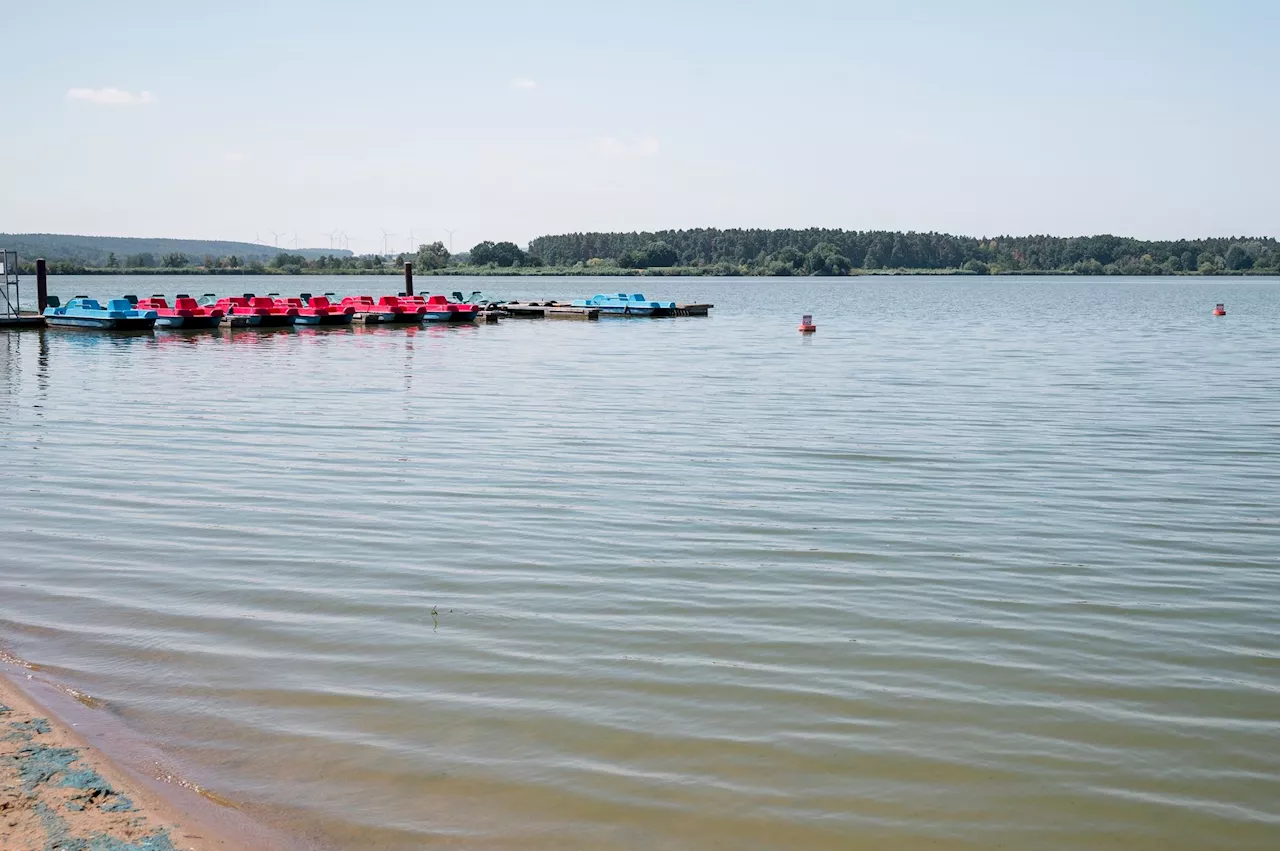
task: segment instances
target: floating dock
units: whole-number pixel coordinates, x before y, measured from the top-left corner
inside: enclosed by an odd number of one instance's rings
[[[46,323],[42,315],[34,313],[21,313],[17,314],[0,315],[0,329],[28,329],[45,327]]]
[[[574,307],[553,302],[533,302],[527,303],[512,302],[499,306],[500,311],[513,318],[537,318],[566,319],[594,321],[599,319],[600,311],[594,308],[586,308]]]
[[[601,314],[599,308],[589,307],[574,307],[569,301],[550,300],[539,302],[508,302],[497,307],[513,318],[548,318],[598,320]],[[686,304],[677,303],[674,309],[656,311],[651,315],[656,318],[670,316],[682,317],[707,316],[714,305],[708,303]]]

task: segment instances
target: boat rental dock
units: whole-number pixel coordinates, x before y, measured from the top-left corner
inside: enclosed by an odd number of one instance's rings
[[[144,299],[129,295],[108,299],[105,307],[96,300],[79,295],[63,306],[58,298],[47,294],[46,261],[36,260],[37,298],[41,313],[20,312],[16,254],[10,251],[0,255],[0,270],[4,275],[4,300],[0,307],[0,328],[93,327],[102,330],[122,330],[128,322],[150,327],[194,329],[268,327],[323,324],[400,324],[431,321],[496,323],[503,318],[597,320],[605,316],[619,318],[708,317],[712,304],[649,300],[640,294],[598,294],[588,299],[505,300],[480,298],[482,293],[434,295],[427,299],[414,295],[412,265],[405,264],[404,292],[375,299],[371,296],[349,296],[340,300],[332,292],[316,298],[305,292],[298,298],[281,298],[278,293],[221,297],[209,292],[197,301],[181,292],[172,304],[160,293]]]

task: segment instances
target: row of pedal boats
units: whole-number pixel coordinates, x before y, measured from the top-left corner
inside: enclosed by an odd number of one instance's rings
[[[209,329],[224,324],[267,328],[297,325],[347,325],[359,317],[366,323],[474,323],[480,313],[480,305],[451,301],[445,296],[384,296],[376,300],[371,296],[349,296],[338,301],[326,296],[303,295],[297,298],[248,295],[218,298],[209,294],[198,300],[181,293],[170,304],[162,294],[140,299],[129,297],[109,300],[106,305],[86,296],[76,296],[63,305],[53,296],[43,314],[47,325],[115,330],[147,330],[155,327],[181,329]]]
[[[339,300],[331,293],[319,297],[304,293],[298,298],[246,295],[221,298],[209,293],[198,300],[186,294],[178,294],[171,305],[163,294],[141,299],[131,296],[110,300],[104,305],[92,298],[76,296],[63,306],[56,297],[50,297],[43,314],[48,325],[116,330],[146,330],[155,327],[181,329],[209,329],[224,324],[265,328],[295,325],[346,325],[359,318],[367,324],[392,323],[474,323],[486,310],[500,310],[502,302],[475,302],[476,292],[469,301],[456,292],[452,301],[444,295],[418,296],[349,296]],[[570,306],[598,310],[601,315],[628,316],[670,316],[677,308],[676,302],[649,300],[641,293],[600,294],[570,302]]]

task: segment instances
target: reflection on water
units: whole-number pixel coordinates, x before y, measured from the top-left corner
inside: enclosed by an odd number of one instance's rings
[[[1280,838],[1279,640],[1280,393],[1280,288],[1268,281],[661,281],[649,296],[717,304],[710,319],[577,322],[512,321],[484,327],[341,327],[117,335],[56,331],[0,335],[0,442],[6,451],[0,500],[0,641],[67,684],[95,696],[166,751],[191,779],[324,846],[341,848],[770,849],[1273,849]],[[448,287],[542,298],[616,289],[605,281],[452,282]],[[236,290],[279,290],[278,280],[235,282]],[[308,283],[309,290],[345,292],[342,279]],[[794,327],[812,312],[820,331],[805,338]],[[58,285],[105,295],[86,279]]]

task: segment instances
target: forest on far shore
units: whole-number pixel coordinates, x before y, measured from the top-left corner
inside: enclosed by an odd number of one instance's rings
[[[527,252],[549,266],[601,263],[633,268],[690,267],[723,267],[723,274],[789,275],[843,275],[891,270],[959,270],[975,274],[1044,273],[1143,275],[1175,274],[1280,273],[1280,247],[1275,238],[1241,237],[1154,241],[1107,235],[1083,237],[1027,236],[969,237],[930,232],[851,231],[816,229],[699,229],[633,233],[581,233],[540,237],[531,241]]]
[[[0,237],[0,247],[17,247],[22,272],[31,273],[35,256],[46,256],[52,274],[399,274],[408,261],[419,274],[661,275],[762,276],[835,276],[902,273],[967,274],[1167,275],[1280,274],[1280,245],[1274,237],[1239,237],[1154,241],[1107,235],[1083,237],[1026,236],[969,237],[935,233],[815,229],[745,230],[695,229],[622,233],[578,233],[537,237],[523,248],[512,242],[480,241],[469,250],[453,254],[439,241],[420,245],[414,253],[383,254],[305,249],[290,252],[251,243],[37,235]],[[164,248],[164,253],[139,249]]]

